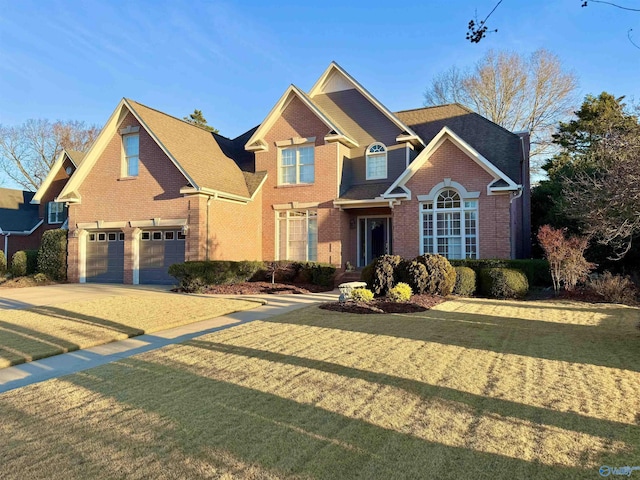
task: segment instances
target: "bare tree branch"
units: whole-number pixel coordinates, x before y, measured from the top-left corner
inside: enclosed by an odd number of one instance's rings
[[[75,150],[86,151],[97,136],[99,130],[97,126],[86,126],[85,122],[71,121],[56,121],[55,123],[42,119],[36,120],[32,119],[19,126],[9,127],[0,125],[0,169],[12,180],[26,190],[37,190],[42,183],[56,159],[64,148]]]

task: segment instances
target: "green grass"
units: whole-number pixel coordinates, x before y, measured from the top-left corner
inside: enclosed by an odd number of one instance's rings
[[[249,301],[151,292],[146,292],[133,295],[105,297],[87,301],[80,301],[58,304],[54,306],[40,306],[22,310],[0,310],[0,368],[35,360],[63,353],[170,328],[256,307],[258,303]]]
[[[256,321],[83,372],[0,395],[0,475],[7,478],[247,478],[388,479],[397,478],[480,479],[569,479],[598,478],[599,465],[623,466],[640,464],[640,333],[635,327],[640,310],[619,306],[555,302],[504,302],[476,299],[448,301],[427,312],[407,315],[346,315],[311,307],[264,321]]]

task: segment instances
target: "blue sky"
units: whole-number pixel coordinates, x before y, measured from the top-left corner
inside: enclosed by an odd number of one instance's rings
[[[565,66],[575,72],[580,81],[580,95],[605,91],[640,99],[640,52],[627,39],[627,31],[633,27],[640,45],[640,15],[593,2],[586,8],[580,8],[581,0],[505,0],[492,17],[489,24],[499,30],[476,45],[465,41],[466,26],[477,10],[481,18],[494,6],[496,0],[395,2],[357,1],[344,2],[256,1],[112,1],[0,0],[0,124],[16,125],[30,118],[77,120],[103,125],[122,97],[128,97],[181,118],[197,108],[226,136],[234,137],[260,123],[291,82],[307,91],[332,60],[336,61],[393,111],[422,106],[424,90],[433,76],[453,65],[470,66],[490,48],[529,53],[542,46],[559,55]],[[618,0],[623,5],[640,8],[640,0]]]

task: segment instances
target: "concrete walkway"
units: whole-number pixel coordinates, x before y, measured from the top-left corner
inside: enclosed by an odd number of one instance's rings
[[[74,373],[135,355],[192,339],[207,334],[256,320],[260,320],[301,308],[318,302],[337,301],[338,291],[310,294],[239,296],[239,298],[258,301],[265,304],[255,309],[239,312],[170,329],[73,352],[58,355],[11,367],[0,369],[0,393],[61,376]],[[37,296],[24,302],[27,306],[4,306],[4,308],[25,308],[37,304]]]

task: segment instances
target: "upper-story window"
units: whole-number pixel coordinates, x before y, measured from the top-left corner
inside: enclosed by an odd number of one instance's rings
[[[306,184],[313,183],[315,178],[314,155],[314,146],[302,146],[283,148],[280,151],[279,180],[279,184]]]
[[[48,202],[48,224],[58,224],[63,223],[65,219],[64,210],[64,203],[60,202]]]
[[[387,150],[384,144],[380,143],[374,143],[368,147],[366,155],[366,180],[381,179],[387,179]]]
[[[124,164],[123,169],[127,177],[133,177],[138,176],[139,166],[139,136],[136,132],[136,134],[123,135]]]

